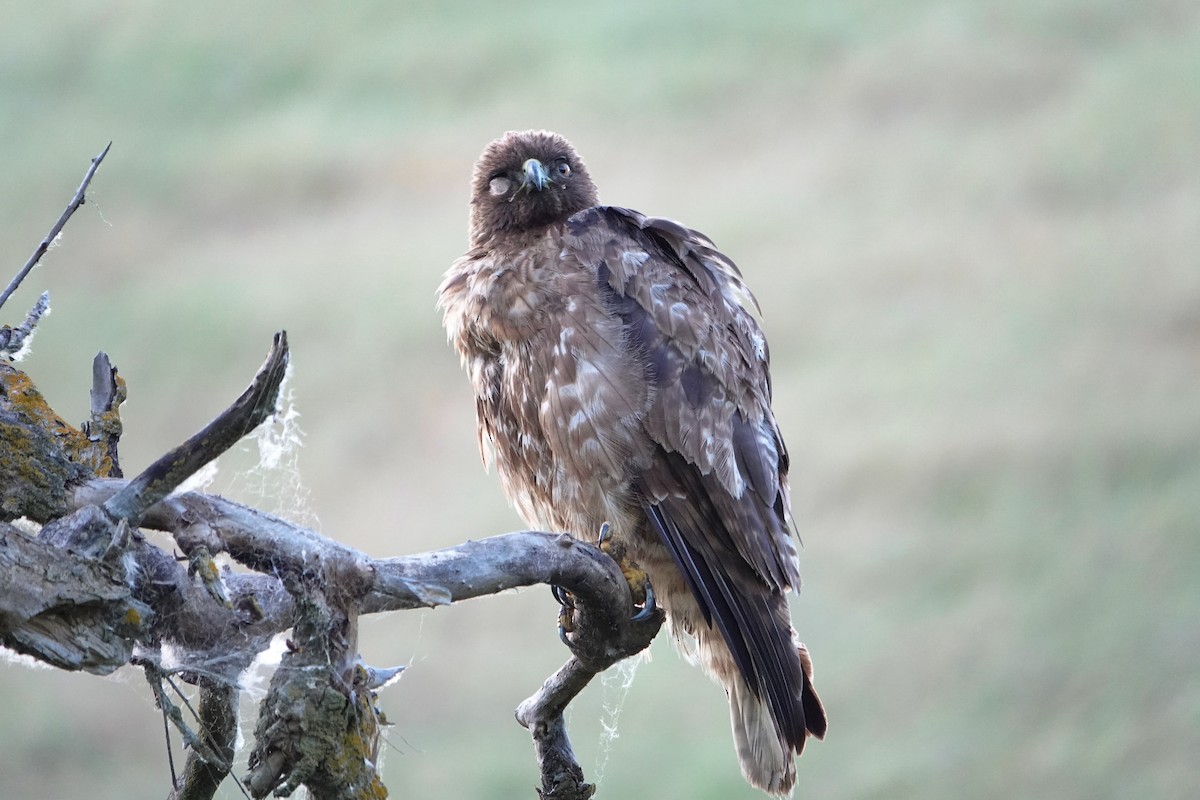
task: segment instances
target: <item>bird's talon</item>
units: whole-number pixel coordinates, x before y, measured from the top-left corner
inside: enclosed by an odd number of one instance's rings
[[[572,609],[575,607],[571,593],[560,586],[551,584],[550,588],[554,597],[559,604],[565,608]]]
[[[569,591],[560,586],[552,584],[550,588],[555,598],[560,605],[558,620],[559,637],[565,643],[570,645],[567,634],[575,631],[575,607],[573,596]]]
[[[617,563],[629,586],[635,607],[642,606],[634,614],[631,619],[636,622],[644,621],[655,615],[657,608],[651,584],[646,574],[629,555],[625,541],[614,533],[611,524],[604,521],[600,527],[597,540],[597,547]]]
[[[644,584],[645,598],[642,608],[634,614],[631,620],[636,623],[644,621],[651,618],[657,613],[658,608],[652,585],[650,581],[646,580]]]

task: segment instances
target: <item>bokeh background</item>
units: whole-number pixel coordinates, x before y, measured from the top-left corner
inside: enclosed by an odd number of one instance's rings
[[[608,201],[678,218],[707,233],[738,262],[761,300],[774,360],[777,413],[791,447],[805,586],[794,616],[813,653],[831,732],[800,759],[799,798],[1192,797],[1200,786],[1200,96],[1200,6],[1188,0],[688,2],[435,2],[142,4],[77,2],[6,4],[0,14],[0,257],[13,273],[66,204],[91,158],[111,139],[114,147],[62,240],[2,313],[13,324],[43,288],[54,298],[25,366],[67,419],[86,417],[90,357],[104,348],[130,384],[122,458],[132,473],[207,421],[245,386],[279,327],[290,331],[304,444],[263,477],[251,451],[224,461],[213,489],[317,524],[324,533],[381,557],[416,552],[521,527],[476,457],[470,394],[432,304],[441,273],[465,247],[468,170],[485,143],[508,128],[550,127],[574,140]],[[536,777],[529,742],[511,712],[563,659],[550,592],[532,589],[437,610],[375,617],[364,626],[363,651],[373,663],[411,665],[380,700],[392,722],[384,770],[394,797],[531,798]],[[159,716],[137,672],[104,679],[0,663],[0,798],[165,797],[168,774]],[[662,640],[624,693],[615,678],[588,691],[570,720],[582,763],[607,797],[754,798],[735,766],[723,696]]]

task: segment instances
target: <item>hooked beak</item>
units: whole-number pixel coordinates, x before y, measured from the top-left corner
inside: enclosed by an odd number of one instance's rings
[[[530,158],[523,163],[523,171],[522,188],[531,187],[539,191],[543,189],[550,181],[550,176],[541,162],[536,159]]]

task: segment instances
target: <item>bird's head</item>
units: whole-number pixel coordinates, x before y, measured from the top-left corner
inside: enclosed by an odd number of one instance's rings
[[[536,228],[560,221],[597,203],[597,193],[584,164],[568,141],[557,134],[546,131],[514,131],[505,134],[488,145],[476,163],[472,183],[471,235],[473,244],[479,244],[499,232],[517,232]]]

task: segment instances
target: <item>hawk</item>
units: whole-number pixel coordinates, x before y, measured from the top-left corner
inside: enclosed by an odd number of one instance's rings
[[[444,324],[475,389],[479,447],[486,467],[494,463],[509,501],[530,526],[584,537],[608,523],[647,574],[676,641],[727,693],[737,754],[747,781],[773,795],[789,794],[796,780],[795,761],[809,734],[823,738],[827,720],[812,683],[811,660],[792,629],[786,591],[799,586],[798,556],[790,528],[787,451],[772,412],[768,346],[752,311],[756,304],[734,264],[707,237],[674,221],[599,203],[588,169],[567,140],[549,131],[509,132],[487,146],[473,169],[469,249],[447,272],[438,291]]]

